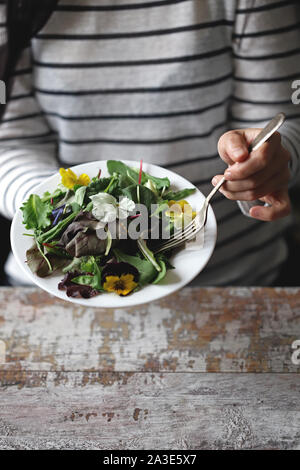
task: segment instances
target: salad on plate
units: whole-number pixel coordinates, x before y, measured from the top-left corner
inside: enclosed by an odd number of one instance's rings
[[[36,194],[31,194],[21,207],[23,220],[26,229],[31,231],[23,235],[32,237],[34,245],[26,251],[26,262],[32,273],[40,277],[46,277],[61,271],[62,278],[58,285],[58,289],[66,291],[66,296],[73,297],[89,298],[108,292],[112,292],[120,296],[127,296],[150,284],[160,284],[169,269],[174,269],[170,260],[173,251],[155,253],[157,246],[192,220],[196,214],[186,199],[196,188],[188,188],[177,191],[172,189],[170,180],[166,177],[160,178],[144,172],[140,161],[140,168],[134,168],[116,160],[107,160],[108,176],[102,177],[100,172],[91,178],[85,173],[78,176],[70,169],[60,168],[61,181],[53,192],[45,192],[41,197]]]

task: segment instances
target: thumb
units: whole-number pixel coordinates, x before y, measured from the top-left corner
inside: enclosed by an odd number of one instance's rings
[[[237,162],[242,162],[248,158],[249,154],[248,148],[248,144],[243,131],[236,130],[234,131],[230,131],[222,135],[218,143],[218,151],[221,158],[229,165],[231,165]]]

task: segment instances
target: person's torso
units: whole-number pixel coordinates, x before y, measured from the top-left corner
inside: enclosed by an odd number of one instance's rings
[[[210,191],[212,176],[223,173],[226,166],[217,153],[217,140],[228,129],[230,98],[233,86],[232,39],[236,1],[204,0],[161,1],[127,0],[108,1],[96,7],[94,0],[62,0],[44,28],[32,42],[33,77],[36,97],[52,129],[57,132],[60,161],[67,166],[85,161],[112,159],[142,160],[170,168],[196,184],[205,195]],[[201,277],[204,283],[215,285],[232,283],[255,279],[255,275],[269,266],[278,264],[286,255],[286,248],[277,236],[277,245],[272,242],[273,233],[281,233],[288,220],[270,225],[243,216],[236,204],[219,194],[212,200],[219,226],[217,248],[211,261]],[[255,254],[258,242],[265,250]],[[239,251],[245,254],[241,263],[238,259]],[[261,265],[259,259],[265,260]]]

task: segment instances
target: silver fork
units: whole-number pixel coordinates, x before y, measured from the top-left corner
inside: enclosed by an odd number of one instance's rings
[[[207,196],[200,211],[197,213],[195,218],[181,230],[174,233],[170,238],[154,249],[154,254],[173,249],[191,239],[195,237],[205,225],[207,220],[207,215],[209,203],[211,199],[223,184],[226,180],[224,176],[223,177]],[[285,117],[284,113],[279,113],[274,117],[258,135],[251,144],[249,148],[249,152],[256,150],[265,142],[277,131],[284,121]]]

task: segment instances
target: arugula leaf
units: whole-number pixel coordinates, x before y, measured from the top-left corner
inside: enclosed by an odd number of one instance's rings
[[[148,261],[135,256],[128,255],[124,253],[117,249],[114,249],[113,251],[118,261],[126,262],[130,264],[136,268],[139,272],[140,276],[139,277],[139,285],[142,286],[150,283],[156,276],[157,272],[152,263]]]
[[[43,202],[39,196],[35,194],[31,194],[29,198],[23,205],[21,209],[23,213],[23,224],[25,224],[26,229],[42,229],[46,228],[51,225],[51,221],[50,217],[52,210],[51,205],[47,202]]]
[[[196,191],[196,188],[187,188],[182,190],[176,191],[170,191],[162,196],[167,200],[173,200],[178,201],[184,199],[188,196],[192,194]]]

